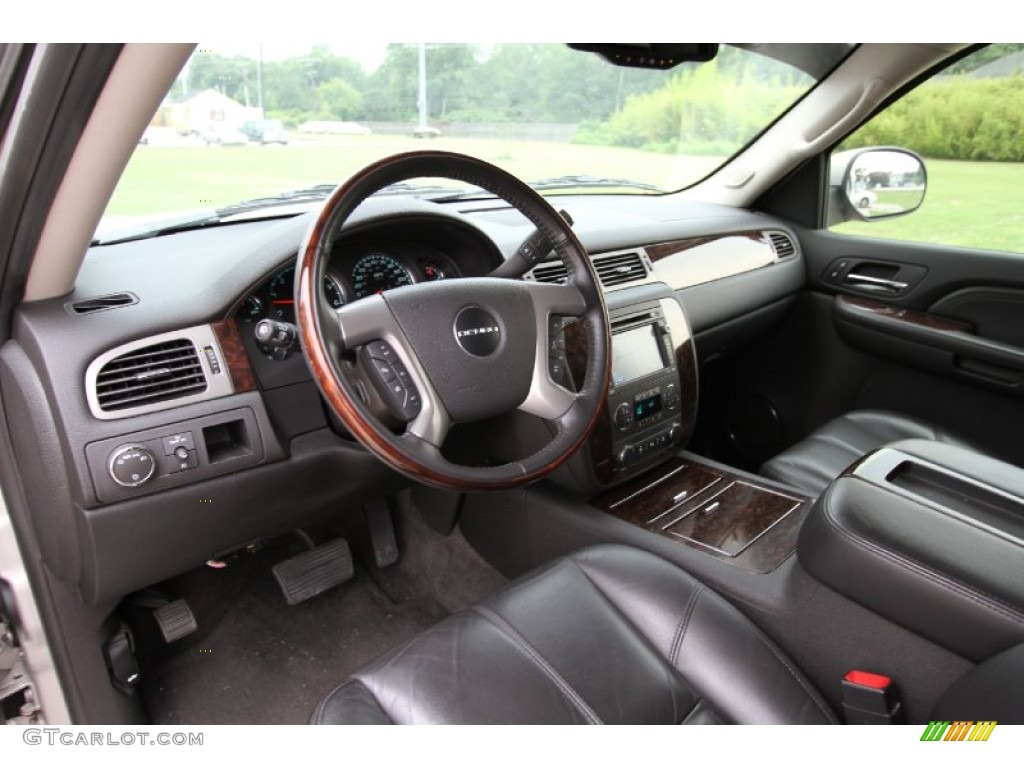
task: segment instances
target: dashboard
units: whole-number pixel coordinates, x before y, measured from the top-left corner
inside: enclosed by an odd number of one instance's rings
[[[90,602],[111,599],[184,571],[248,541],[291,529],[304,520],[361,505],[409,485],[409,481],[383,466],[350,437],[324,405],[301,353],[275,360],[259,347],[253,332],[258,319],[294,322],[294,261],[312,220],[310,215],[254,221],[91,249],[71,295],[18,308],[14,339],[0,354],[0,372],[20,395],[8,405],[17,422],[34,425],[14,436],[32,488],[33,520],[48,565]],[[718,206],[630,196],[560,198],[605,284],[606,301],[613,316],[632,323],[637,302],[663,306],[669,332],[678,343],[683,325],[693,334],[698,360],[731,343],[731,333],[755,333],[764,326],[766,307],[780,316],[806,280],[798,242],[784,223],[763,215]],[[468,201],[455,204],[370,199],[332,243],[322,299],[334,308],[404,284],[485,276],[502,264],[534,229],[502,201]],[[111,408],[97,397],[97,383],[108,364],[134,366],[140,355],[152,368],[125,386],[117,375],[113,385],[128,392],[131,407]],[[588,454],[611,453],[613,444],[587,446],[567,481],[584,493],[617,480],[614,462],[595,474]],[[622,435],[640,453],[657,396],[640,378],[634,392],[619,393],[643,411]],[[194,348],[194,385],[184,395],[163,379],[181,345]],[[679,369],[684,381],[684,423],[696,408],[696,371]],[[523,279],[560,281],[558,263],[543,262]],[[528,444],[531,426],[514,423],[505,436],[513,443]],[[134,386],[159,389],[151,403],[139,406]],[[483,438],[488,449],[499,450],[498,431],[485,424]],[[663,412],[672,410],[666,384]]]

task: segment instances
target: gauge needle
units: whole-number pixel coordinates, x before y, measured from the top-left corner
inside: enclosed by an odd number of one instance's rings
[[[278,299],[271,302],[274,305],[294,305],[295,301],[292,299]]]

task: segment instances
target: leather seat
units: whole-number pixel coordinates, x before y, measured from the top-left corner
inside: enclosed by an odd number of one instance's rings
[[[520,579],[473,608],[450,617],[369,665],[333,690],[317,708],[311,721],[318,724],[491,723],[589,723],[706,724],[711,723],[822,724],[836,722],[825,702],[781,650],[736,609],[679,568],[649,553],[618,545],[600,545],[563,558]]]
[[[971,449],[971,445],[942,428],[921,420],[886,411],[861,410],[850,412],[828,422],[803,440],[763,464],[760,470],[761,475],[805,490],[814,495],[818,495],[849,466],[868,453],[893,442],[913,438],[933,440]]]

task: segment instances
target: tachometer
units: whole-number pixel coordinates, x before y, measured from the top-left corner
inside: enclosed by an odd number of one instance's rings
[[[291,266],[283,270],[273,277],[268,288],[268,293],[270,300],[270,309],[269,316],[273,319],[288,322],[295,322],[294,297],[295,267]],[[329,305],[336,310],[344,305],[344,296],[338,283],[330,275],[325,275],[323,285],[324,295]]]
[[[354,296],[357,299],[393,288],[411,284],[412,280],[408,271],[396,257],[383,252],[372,252],[364,255],[357,260],[352,269],[351,277]]]

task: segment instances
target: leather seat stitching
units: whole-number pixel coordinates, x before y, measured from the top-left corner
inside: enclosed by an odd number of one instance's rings
[[[818,434],[809,436],[808,442],[818,441],[844,450],[857,456],[861,455],[871,449],[861,449],[833,435],[825,434]]]
[[[556,670],[515,628],[499,615],[489,609],[479,606],[474,606],[471,610],[481,615],[498,630],[507,636],[520,651],[529,658],[560,691],[571,704],[575,705],[588,722],[592,724],[600,724],[601,720],[582,698]]]
[[[774,655],[779,662],[789,673],[829,722],[833,724],[837,722],[833,714],[820,698],[816,691],[805,682],[802,676],[791,666],[787,660],[775,647],[771,640],[754,624],[744,617],[752,634]],[[728,607],[739,613],[737,609],[727,603]]]
[[[704,585],[699,583],[694,591],[681,619],[677,627],[670,650],[669,661],[674,668],[678,659],[679,652],[697,601],[704,589]]]
[[[895,553],[885,549],[860,535],[844,527],[840,521],[833,516],[830,498],[826,497],[823,510],[825,522],[843,538],[855,545],[910,572],[918,574],[938,587],[962,596],[977,604],[1018,623],[1024,623],[1024,615],[995,597],[983,591],[968,586],[947,575],[939,573],[909,556]]]
[[[316,708],[314,712],[312,720],[313,724],[322,724],[323,715],[329,701],[347,687],[357,684],[357,683],[366,687],[361,681],[356,678],[352,678],[344,681],[333,689],[327,696],[323,698]],[[367,689],[383,715],[386,717],[389,722],[394,723],[394,720],[384,710],[376,696],[372,692]]]
[[[705,703],[704,698],[698,698],[695,704],[688,714],[682,719],[680,724],[685,725],[694,715]]]

